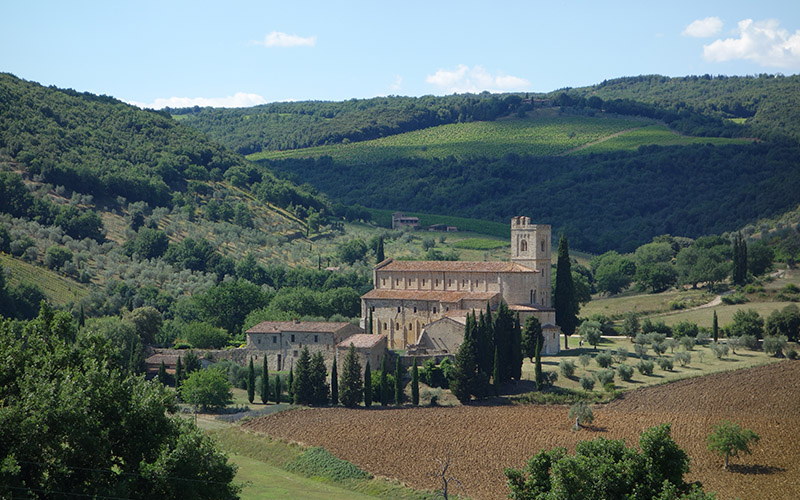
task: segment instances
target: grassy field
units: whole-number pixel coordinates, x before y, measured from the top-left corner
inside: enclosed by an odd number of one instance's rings
[[[635,150],[644,145],[675,146],[685,146],[693,144],[714,144],[715,146],[731,144],[745,144],[752,141],[741,139],[736,139],[712,137],[697,137],[683,136],[671,130],[666,125],[654,124],[631,130],[625,131],[620,134],[590,145],[572,153],[577,154],[603,153],[624,150]]]
[[[490,122],[476,122],[449,124],[387,137],[375,140],[286,151],[271,151],[256,153],[248,156],[249,160],[279,159],[330,156],[335,160],[361,164],[377,157],[384,158],[422,157],[427,158],[490,156],[498,157],[510,153],[541,156],[562,154],[578,147],[622,131],[654,122],[635,118],[589,117],[548,114],[521,119],[509,119]]]
[[[89,293],[89,286],[79,283],[43,267],[33,265],[0,252],[0,264],[3,268],[11,273],[11,277],[7,281],[11,286],[15,286],[22,282],[33,284],[39,287],[52,303],[59,306],[77,302]]]
[[[671,311],[671,303],[684,303],[688,305],[700,305],[711,301],[715,295],[703,290],[689,290],[683,291],[671,290],[666,292],[655,294],[627,292],[617,296],[609,297],[595,297],[581,308],[580,316],[587,317],[600,313],[613,318],[619,318],[627,312],[632,311],[644,315]]]

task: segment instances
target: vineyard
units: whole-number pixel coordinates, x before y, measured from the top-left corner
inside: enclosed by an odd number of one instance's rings
[[[573,154],[604,153],[623,150],[635,150],[642,146],[650,145],[667,146],[684,146],[692,144],[711,144],[718,146],[732,144],[743,144],[749,142],[744,139],[734,139],[714,137],[698,137],[682,136],[663,125],[654,124],[624,132],[601,141],[576,150]]]
[[[716,492],[719,497],[794,499],[800,497],[800,399],[800,362],[784,361],[759,367],[717,374],[628,392],[624,397],[605,406],[595,406],[593,429],[572,432],[567,406],[474,406],[443,408],[412,408],[365,411],[340,408],[307,409],[280,413],[253,420],[243,425],[248,429],[291,441],[320,446],[370,472],[398,479],[417,488],[436,488],[436,460],[450,455],[452,473],[464,486],[455,492],[474,498],[504,498],[508,493],[502,471],[506,467],[518,467],[541,449],[564,446],[573,451],[577,441],[598,438],[625,439],[630,444],[636,443],[640,432],[651,426],[667,422],[672,424],[672,435],[692,459],[688,481],[701,481],[707,491]],[[706,437],[722,419],[732,419],[762,436],[752,455],[736,458],[729,473],[722,470],[722,460],[707,450]]]
[[[581,146],[628,129],[637,128],[654,122],[633,118],[591,117],[563,115],[554,115],[529,118],[449,124],[369,141],[284,151],[269,151],[248,155],[251,161],[328,156],[335,160],[350,163],[365,163],[377,159],[414,157],[431,158],[443,158],[447,157],[466,158],[479,156],[500,157],[506,154],[544,156],[559,155]]]

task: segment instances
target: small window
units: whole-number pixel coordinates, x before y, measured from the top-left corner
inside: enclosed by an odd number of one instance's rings
[[[407,281],[408,286],[411,286],[412,282],[413,281],[409,278]]]
[[[448,279],[448,287],[452,286],[452,279]]]
[[[383,325],[383,330],[387,330],[388,328],[387,323],[384,322]]]
[[[449,306],[446,306],[445,310],[448,311],[449,311]]]
[[[426,284],[426,279],[422,279],[422,286],[424,287]]]
[[[318,341],[318,335],[314,335],[314,342],[317,343]]]
[[[438,287],[439,285],[439,281],[437,278],[435,281],[435,286]]]
[[[386,279],[384,278],[381,279],[382,286],[385,286],[386,284]]]
[[[295,336],[293,333],[291,336],[291,342],[295,342]]]
[[[400,313],[401,311],[401,307],[398,306],[397,308],[397,312]]]
[[[400,284],[400,279],[396,279],[396,286],[399,286]]]
[[[273,344],[277,343],[277,336],[273,336],[272,338]]]
[[[522,240],[520,243],[520,251],[523,252],[527,252],[528,248],[527,247],[527,242],[526,240]]]
[[[541,243],[541,251],[544,252],[545,250],[545,240],[542,240]]]
[[[375,306],[371,306],[371,311],[374,312],[375,310]]]
[[[399,323],[396,323],[396,330],[398,330],[398,332],[401,328]]]
[[[436,314],[437,312],[437,308],[435,307],[433,307],[433,313]]]
[[[258,342],[256,343],[261,344],[261,338],[258,338]]]
[[[417,313],[417,307],[414,307],[413,310],[414,313]]]
[[[409,323],[409,330],[412,331],[413,331],[413,323]]]
[[[298,357],[298,351],[296,350],[293,351],[293,356],[296,357]]]

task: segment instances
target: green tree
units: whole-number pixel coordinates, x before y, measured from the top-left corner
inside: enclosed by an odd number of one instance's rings
[[[494,355],[494,367],[492,379],[492,388],[495,396],[498,396],[500,392],[501,377],[500,372],[500,367],[501,365],[499,351],[497,346],[495,346]]]
[[[575,420],[574,429],[578,429],[593,422],[593,412],[590,405],[583,401],[579,401],[571,406],[568,415],[570,420]]]
[[[293,366],[290,366],[290,371],[288,376],[287,385],[287,392],[288,398],[290,403],[294,401],[294,377]]]
[[[176,367],[175,380],[175,388],[178,389],[184,377],[182,365],[182,361],[180,356],[178,356]]]
[[[312,404],[314,395],[314,389],[311,371],[311,355],[307,346],[304,346],[295,364],[297,369],[294,377],[292,388],[293,396],[295,404],[301,404],[305,405]],[[290,377],[292,377],[292,372],[290,368]]]
[[[379,263],[385,260],[384,245],[384,239],[381,235],[378,240],[376,248],[376,263]]]
[[[228,379],[227,373],[223,369],[210,368],[203,370],[203,369],[192,372],[181,385],[180,390],[182,400],[195,407],[201,406],[204,410],[209,409],[215,410],[223,408],[233,402],[233,396],[231,384]]]
[[[281,378],[279,375],[275,375],[274,384],[274,400],[276,404],[280,404],[282,401],[282,387]]]
[[[599,321],[586,320],[579,326],[578,332],[583,341],[593,346],[596,351],[598,345],[602,338],[602,333]]]
[[[474,337],[474,323],[475,319],[473,314],[467,318],[464,339],[456,354],[454,366],[450,371],[449,382],[450,390],[462,404],[467,404],[475,390],[475,383],[477,379],[477,368],[476,343]]]
[[[743,285],[747,279],[747,244],[741,232],[739,232],[734,236],[733,247],[733,267],[732,280],[735,285]]]
[[[394,398],[395,404],[399,406],[403,404],[404,400],[403,383],[403,379],[405,375],[404,371],[401,364],[400,357],[401,356],[397,356],[396,361],[395,371],[394,378],[395,376]]]
[[[735,312],[733,316],[733,323],[727,327],[728,336],[733,337],[740,337],[744,335],[751,335],[761,339],[763,335],[764,320],[760,316],[758,312],[753,309],[744,310],[740,309]]]
[[[269,379],[269,374],[267,361],[267,357],[265,354],[263,357],[261,379],[261,384],[260,393],[262,404],[267,404],[270,398]]]
[[[774,336],[783,335],[790,341],[797,341],[800,336],[800,309],[794,304],[790,304],[782,309],[773,311],[767,319],[765,327],[768,334]]]
[[[728,468],[730,457],[738,457],[739,453],[751,454],[750,447],[750,443],[757,443],[760,438],[756,433],[748,429],[743,429],[736,423],[726,420],[714,428],[713,432],[707,438],[709,450],[713,451],[724,458],[724,469]]]
[[[524,328],[522,332],[522,338],[521,343],[523,355],[528,358],[529,358],[532,363],[535,355],[537,343],[543,343],[544,341],[541,324],[536,316],[529,316],[525,321]]]
[[[324,359],[321,352],[316,352],[311,359],[310,367],[311,383],[313,390],[311,404],[320,405],[324,405],[328,403],[329,393],[329,385],[327,382],[327,370],[324,363]]]
[[[667,242],[660,243],[654,242],[640,246],[636,249],[634,258],[635,258],[636,269],[635,280],[644,288],[650,288],[654,292],[664,291],[677,282],[677,273],[671,263],[670,263],[674,255],[672,246]]]
[[[366,408],[371,407],[372,403],[372,382],[370,361],[368,359],[367,361],[364,374],[364,382],[363,386],[364,396],[364,404]]]
[[[48,247],[45,253],[45,265],[51,269],[60,269],[66,262],[70,262],[73,258],[73,254],[69,249],[54,245],[49,247]]]
[[[390,403],[390,390],[387,376],[388,372],[387,361],[387,356],[384,356],[382,362],[381,371],[379,380],[380,392],[380,399],[381,405],[386,406]]]
[[[621,332],[624,335],[632,338],[636,336],[640,329],[638,314],[632,311],[626,312],[623,320],[623,324]]]
[[[636,268],[634,263],[630,258],[624,257],[615,251],[610,251],[591,260],[591,267],[593,271],[595,280],[596,288],[598,292],[614,295],[619,293],[628,287],[631,283],[635,274]]]
[[[541,361],[541,355],[542,343],[537,342],[535,345],[534,377],[535,384],[540,391],[543,386],[544,382]]]
[[[195,298],[203,316],[203,318],[215,326],[223,328],[230,333],[239,333],[246,317],[250,312],[268,305],[269,301],[269,296],[263,292],[259,286],[244,280],[240,279],[233,281],[220,283]]]
[[[762,240],[751,243],[748,247],[747,256],[747,267],[753,275],[758,276],[765,273],[771,269],[775,257],[773,249]]]
[[[579,305],[576,299],[571,269],[571,264],[569,256],[568,242],[566,237],[562,235],[559,242],[556,276],[554,304],[556,316],[556,321],[561,328],[565,335],[565,348],[568,348],[568,337],[573,334],[577,325],[577,317],[579,310]]]
[[[417,361],[416,356],[414,359],[412,370],[411,388],[412,400],[412,404],[415,406],[419,405],[419,377]]]
[[[713,340],[714,342],[718,342],[719,330],[718,323],[718,319],[716,311],[713,312],[712,327],[712,334]]]
[[[339,403],[339,389],[338,391],[339,383],[338,376],[337,363],[336,356],[334,356],[331,372],[331,382],[330,386],[331,394],[331,404],[335,406]]]
[[[511,368],[511,372],[510,376],[515,380],[521,380],[522,376],[523,353],[522,352],[522,334],[519,316],[519,312],[515,316],[511,342],[511,360],[510,364]]]
[[[367,251],[366,243],[360,239],[354,239],[339,245],[335,253],[341,262],[351,265],[357,261],[363,259]]]
[[[160,311],[154,307],[150,306],[144,306],[133,309],[131,312],[124,315],[124,319],[133,323],[136,332],[143,344],[153,344],[158,333],[163,323],[163,317]]]
[[[168,385],[168,379],[164,361],[162,360],[160,364],[157,376],[157,380],[164,385]]]
[[[345,358],[342,374],[341,385],[342,388],[341,401],[343,405],[349,408],[356,407],[362,400],[365,388],[362,381],[361,366],[356,353],[355,347],[351,344],[348,350],[348,354]]]
[[[247,385],[247,390],[248,400],[251,405],[254,401],[255,395],[255,374],[253,361],[253,357],[251,355],[249,362],[248,368]]]

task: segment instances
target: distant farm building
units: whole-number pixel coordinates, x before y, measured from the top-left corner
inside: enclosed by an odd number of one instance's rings
[[[379,369],[383,360],[387,353],[387,339],[385,335],[365,334],[362,333],[353,335],[341,341],[337,347],[337,354],[339,366],[341,367],[352,343],[358,359],[361,365],[362,371],[366,369],[366,362],[370,361],[371,370],[375,370]]]
[[[405,214],[401,212],[396,212],[392,214],[392,229],[401,229],[405,227],[410,227],[416,229],[419,225],[419,218],[417,217],[405,216]]]
[[[435,224],[428,227],[428,231],[443,232],[455,232],[458,230],[456,226],[449,226],[445,224]]]

